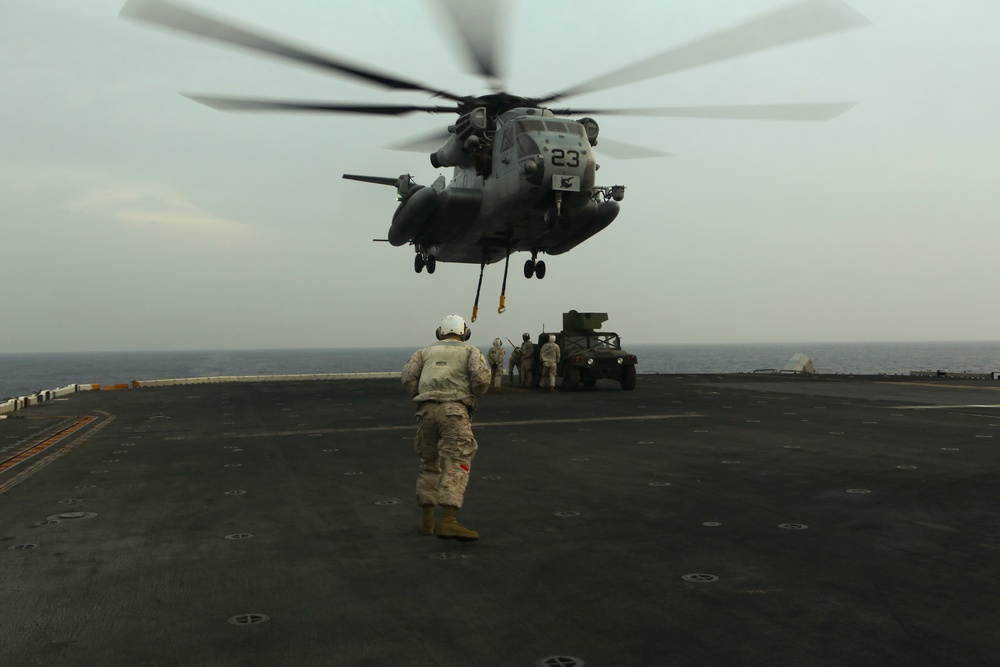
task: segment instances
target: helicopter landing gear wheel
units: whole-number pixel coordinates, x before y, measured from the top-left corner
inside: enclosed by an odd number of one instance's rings
[[[524,265],[524,277],[529,279],[533,277],[540,279],[544,278],[546,270],[544,261],[537,260],[537,251],[533,251],[531,259],[527,260]]]
[[[414,259],[414,269],[416,273],[421,273],[426,266],[427,274],[434,274],[436,267],[436,257],[432,254],[418,250]]]

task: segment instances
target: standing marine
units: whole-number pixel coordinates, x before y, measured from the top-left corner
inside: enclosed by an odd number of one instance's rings
[[[523,333],[523,342],[520,349],[521,353],[520,371],[521,379],[521,386],[525,386],[529,387],[533,386],[533,370],[535,345],[531,340],[530,333]]]
[[[417,428],[413,446],[420,459],[416,490],[417,500],[422,509],[420,532],[425,535],[436,535],[440,538],[473,541],[479,539],[479,533],[459,525],[456,512],[462,507],[473,458],[478,448],[472,429],[471,414],[476,409],[476,397],[485,394],[490,386],[490,372],[482,353],[475,347],[466,343],[472,334],[461,316],[449,315],[444,318],[436,331],[437,343],[416,351],[405,365],[401,374],[402,383],[418,405],[416,414]],[[435,523],[435,504],[442,507],[441,522]]]
[[[500,338],[496,338],[493,342],[493,346],[488,353],[488,359],[491,370],[491,386],[490,391],[497,393],[502,393],[502,378],[504,371],[503,365],[506,352]]]
[[[511,387],[515,386],[514,378],[515,369],[520,376],[521,349],[519,347],[514,346],[509,363],[508,373]],[[513,342],[508,338],[508,343],[509,341],[513,347]]]
[[[540,348],[539,355],[542,365],[541,387],[548,385],[550,393],[558,393],[555,385],[561,350],[556,342],[556,336],[550,334],[546,343]]]

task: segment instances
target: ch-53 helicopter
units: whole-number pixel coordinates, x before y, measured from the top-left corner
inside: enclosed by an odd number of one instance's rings
[[[563,254],[609,226],[618,215],[626,187],[596,184],[599,125],[588,114],[770,120],[825,121],[848,111],[855,103],[782,104],[625,109],[550,108],[551,103],[576,95],[611,88],[869,24],[866,18],[842,0],[802,0],[562,90],[537,97],[518,96],[502,90],[495,46],[499,0],[439,0],[478,74],[493,84],[491,94],[459,95],[313,51],[164,0],[128,0],[120,15],[348,76],[385,88],[426,93],[454,104],[443,106],[339,103],[186,95],[197,102],[226,111],[295,111],[399,116],[414,112],[457,114],[457,119],[438,135],[405,146],[410,149],[431,146],[430,162],[434,168],[454,168],[450,183],[441,175],[429,186],[418,185],[408,173],[395,178],[346,174],[343,178],[395,187],[398,203],[386,240],[394,246],[411,245],[415,249],[414,269],[434,273],[437,261],[479,264],[481,269],[471,321],[476,320],[485,265],[504,260],[504,274],[498,313],[504,312],[509,259],[514,252],[530,252],[523,269],[526,278],[546,276],[545,262],[537,256]],[[616,157],[649,157],[666,153],[603,139],[602,151]]]

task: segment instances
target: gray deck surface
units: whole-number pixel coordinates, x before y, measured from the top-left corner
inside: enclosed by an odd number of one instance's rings
[[[633,666],[638,665],[989,665],[1000,661],[1000,382],[895,378],[640,375],[634,393],[601,383],[592,391],[551,395],[522,389],[482,398],[474,429],[480,444],[460,520],[483,536],[469,545],[418,535],[412,407],[397,380],[243,383],[81,393],[23,411],[24,419],[0,420],[0,461],[86,414],[100,419],[0,475],[0,665],[55,665]]]

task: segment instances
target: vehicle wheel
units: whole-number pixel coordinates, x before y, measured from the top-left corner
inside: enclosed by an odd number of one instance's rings
[[[580,375],[580,370],[573,366],[567,365],[564,371],[562,386],[565,390],[574,390],[579,388],[581,380]]]
[[[415,257],[414,262],[414,269],[416,273],[421,273],[424,267],[424,260],[422,256],[418,253]]]
[[[546,269],[544,261],[537,261],[535,267],[535,276],[539,279],[543,279],[546,273]]]
[[[428,255],[426,262],[426,266],[428,274],[434,274],[436,267],[436,257],[433,255]]]
[[[535,262],[529,259],[525,261],[524,268],[524,276],[528,279],[532,278],[535,272]]]
[[[622,370],[622,375],[620,383],[623,390],[630,391],[634,390],[636,385],[636,372],[634,366],[625,366]]]
[[[596,378],[588,376],[583,379],[583,385],[586,387],[591,388],[596,385]]]

